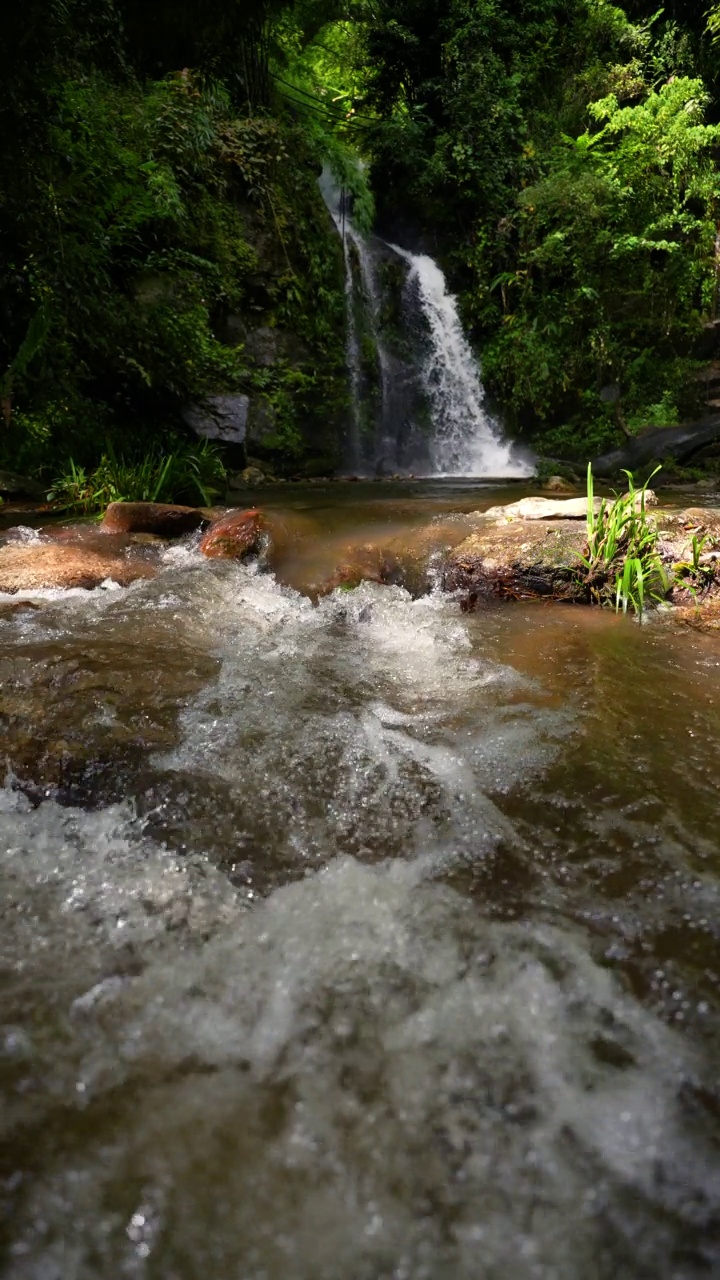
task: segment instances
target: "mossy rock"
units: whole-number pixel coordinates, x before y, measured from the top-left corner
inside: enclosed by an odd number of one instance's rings
[[[550,521],[515,521],[509,523],[481,525],[453,550],[447,558],[444,573],[444,589],[466,591],[470,600],[500,598],[545,598],[583,602],[588,598],[582,562],[586,544],[585,526],[574,520]]]

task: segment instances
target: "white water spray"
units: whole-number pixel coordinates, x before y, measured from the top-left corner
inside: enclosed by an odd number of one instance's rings
[[[393,244],[392,249],[410,264],[408,282],[416,286],[420,306],[427,322],[430,347],[422,369],[422,376],[432,415],[433,431],[430,447],[433,474],[485,477],[517,477],[532,474],[533,466],[529,460],[520,456],[501,436],[499,429],[484,407],[484,394],[477,362],[462,327],[455,297],[448,292],[445,277],[437,263],[427,255],[416,255]]]
[[[507,442],[484,406],[484,394],[477,362],[461,325],[456,299],[448,291],[444,275],[435,261],[427,255],[416,255],[396,245],[364,237],[352,224],[346,198],[326,167],[320,179],[320,189],[341,239],[345,264],[346,352],[352,414],[348,461],[353,468],[371,467],[409,469],[434,476],[517,477],[533,474],[533,462]],[[417,356],[416,375],[430,411],[431,431],[429,440],[415,419],[402,385],[402,371],[382,337],[382,291],[377,272],[377,257],[391,250],[409,265],[407,281],[427,329],[427,350]],[[358,323],[358,273],[364,312],[377,354],[380,411],[376,415],[374,447],[371,434],[363,430],[363,402],[368,398],[363,383],[361,332]],[[407,443],[415,435],[415,448]]]

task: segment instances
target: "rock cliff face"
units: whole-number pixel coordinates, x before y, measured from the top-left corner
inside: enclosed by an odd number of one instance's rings
[[[245,372],[240,393],[229,397],[224,388],[185,410],[186,421],[199,434],[236,448],[236,463],[256,463],[281,473],[330,474],[341,464],[349,410],[345,347],[344,259],[337,231],[324,204],[312,167],[297,165],[293,189],[286,192],[288,226],[284,231],[249,202],[240,209],[247,243],[254,256],[253,274],[241,283],[243,296],[234,309],[217,318],[216,334],[230,348],[240,352]]]

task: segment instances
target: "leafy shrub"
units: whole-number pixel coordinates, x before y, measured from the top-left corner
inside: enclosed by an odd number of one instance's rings
[[[90,471],[70,460],[66,470],[55,479],[48,495],[51,501],[71,512],[89,514],[103,510],[110,502],[123,501],[173,502],[178,501],[201,502],[208,506],[226,486],[227,474],[217,449],[209,441],[196,446],[178,442],[172,452],[162,453],[156,449],[137,459],[129,460],[108,446],[98,465]]]

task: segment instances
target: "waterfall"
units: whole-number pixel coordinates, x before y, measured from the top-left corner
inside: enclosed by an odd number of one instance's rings
[[[377,356],[379,377],[379,407],[378,422],[380,437],[374,444],[372,461],[376,470],[379,459],[391,457],[397,464],[397,421],[392,421],[393,395],[393,362],[383,337],[381,326],[382,296],[376,273],[376,266],[368,239],[359,234],[350,222],[347,229],[347,233],[356,252],[368,323]]]
[[[449,293],[443,272],[430,256],[413,254],[395,244],[392,249],[409,263],[408,287],[417,290],[417,300],[428,330],[428,348],[422,363],[421,374],[429,405],[433,430],[429,443],[432,474],[440,476],[514,477],[532,474],[533,468],[529,460],[519,456],[508,442],[502,439],[500,430],[485,408],[484,393],[477,361],[463,330],[455,297]]]
[[[323,198],[336,226],[341,239],[344,257],[345,273],[346,337],[346,359],[349,378],[352,425],[349,462],[356,467],[361,459],[361,387],[362,371],[361,352],[354,303],[354,278],[351,248],[360,238],[355,231],[349,218],[345,195],[334,181],[328,168],[324,167],[319,183]]]
[[[533,474],[533,464],[514,450],[486,410],[478,365],[461,325],[456,300],[448,291],[444,275],[434,259],[359,233],[352,223],[347,196],[338,186],[326,166],[318,183],[341,239],[345,263],[346,351],[351,407],[347,465],[360,474],[412,473],[425,476],[515,477]],[[400,314],[394,325],[387,322],[388,302],[399,304],[402,295],[403,307],[389,307]],[[375,366],[367,358],[367,346],[374,352]]]

